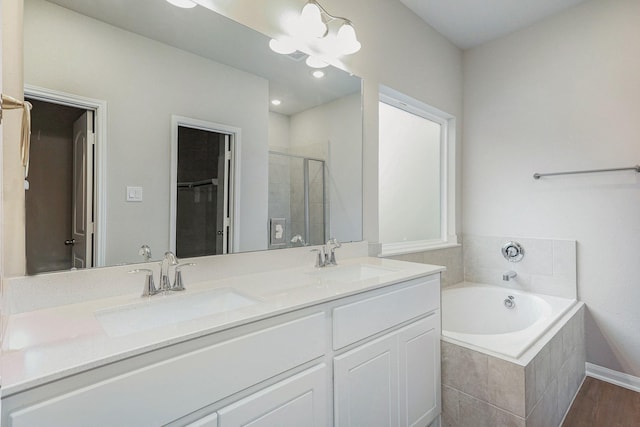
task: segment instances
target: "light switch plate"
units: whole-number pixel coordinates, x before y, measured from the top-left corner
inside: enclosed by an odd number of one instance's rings
[[[131,202],[142,202],[143,198],[143,189],[142,187],[132,186],[127,186],[126,189],[126,201]]]
[[[286,244],[286,218],[270,218],[270,246],[281,246]]]

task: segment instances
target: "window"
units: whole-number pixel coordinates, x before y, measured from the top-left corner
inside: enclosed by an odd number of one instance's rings
[[[452,116],[411,98],[386,88],[380,93],[379,112],[379,240],[382,244],[382,255],[407,253],[457,244],[454,213],[453,180],[453,151],[455,124]]]

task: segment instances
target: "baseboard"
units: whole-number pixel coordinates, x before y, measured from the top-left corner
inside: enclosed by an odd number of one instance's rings
[[[640,392],[640,378],[593,364],[586,362],[586,375],[616,385],[638,392]]]

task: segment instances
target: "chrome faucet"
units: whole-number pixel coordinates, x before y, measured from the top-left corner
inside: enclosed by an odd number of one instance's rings
[[[337,249],[341,247],[341,243],[334,237],[334,238],[328,240],[326,245],[328,253],[325,257],[325,266],[330,265],[337,265],[337,262],[335,256],[335,249]],[[326,260],[327,255],[329,258],[329,260]]]
[[[174,253],[170,251],[166,251],[163,259],[160,264],[160,284],[159,291],[167,291],[171,290],[171,285],[169,277],[169,267],[174,266],[178,264],[178,260]]]
[[[300,234],[297,234],[293,236],[290,241],[292,243],[301,243],[301,246],[307,246],[307,244]]]
[[[160,292],[156,288],[154,282],[153,271],[149,269],[136,269],[128,272],[131,273],[146,273],[145,283],[143,289],[142,297],[152,296]]]
[[[514,279],[517,275],[516,271],[510,270],[503,274],[502,279],[505,281],[510,281],[510,279]]]
[[[325,267],[326,263],[326,256],[325,251],[323,247],[318,248],[309,250],[312,252],[317,252],[317,254],[315,264],[315,268],[318,268]]]
[[[149,262],[152,256],[150,247],[148,245],[144,244],[143,244],[140,249],[138,253],[139,255],[143,257],[145,262]]]
[[[334,267],[337,263],[335,256],[335,249],[340,248],[341,244],[336,238],[332,238],[327,241],[326,246],[321,246],[320,248],[312,249],[311,248],[311,252],[317,252],[315,267],[320,268],[329,266],[333,265]]]
[[[185,290],[184,283],[182,277],[182,268],[185,267],[195,266],[197,264],[195,263],[187,263],[185,264],[179,264],[174,268],[175,272],[174,281],[173,285],[171,289],[173,291],[181,291]]]
[[[162,262],[160,262],[160,288],[155,287],[153,270],[149,269],[137,269],[129,271],[129,273],[145,273],[146,275],[142,296],[146,297],[155,295],[159,293],[165,293],[169,291],[184,291],[185,289],[181,271],[183,267],[195,266],[197,264],[193,263],[179,264],[175,255],[171,252],[166,252]],[[173,285],[170,283],[169,276],[169,270],[170,266],[175,266],[174,273],[175,275]]]

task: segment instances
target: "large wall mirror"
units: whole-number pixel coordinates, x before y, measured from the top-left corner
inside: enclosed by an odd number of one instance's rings
[[[33,102],[32,150],[26,197],[27,273],[124,264],[159,258],[169,249],[184,257],[284,248],[325,242],[330,236],[346,242],[362,240],[362,124],[361,79],[330,66],[315,74],[305,63],[305,54],[279,55],[269,50],[267,37],[203,7],[181,9],[159,0],[113,1],[25,0],[24,23],[25,97]]]

